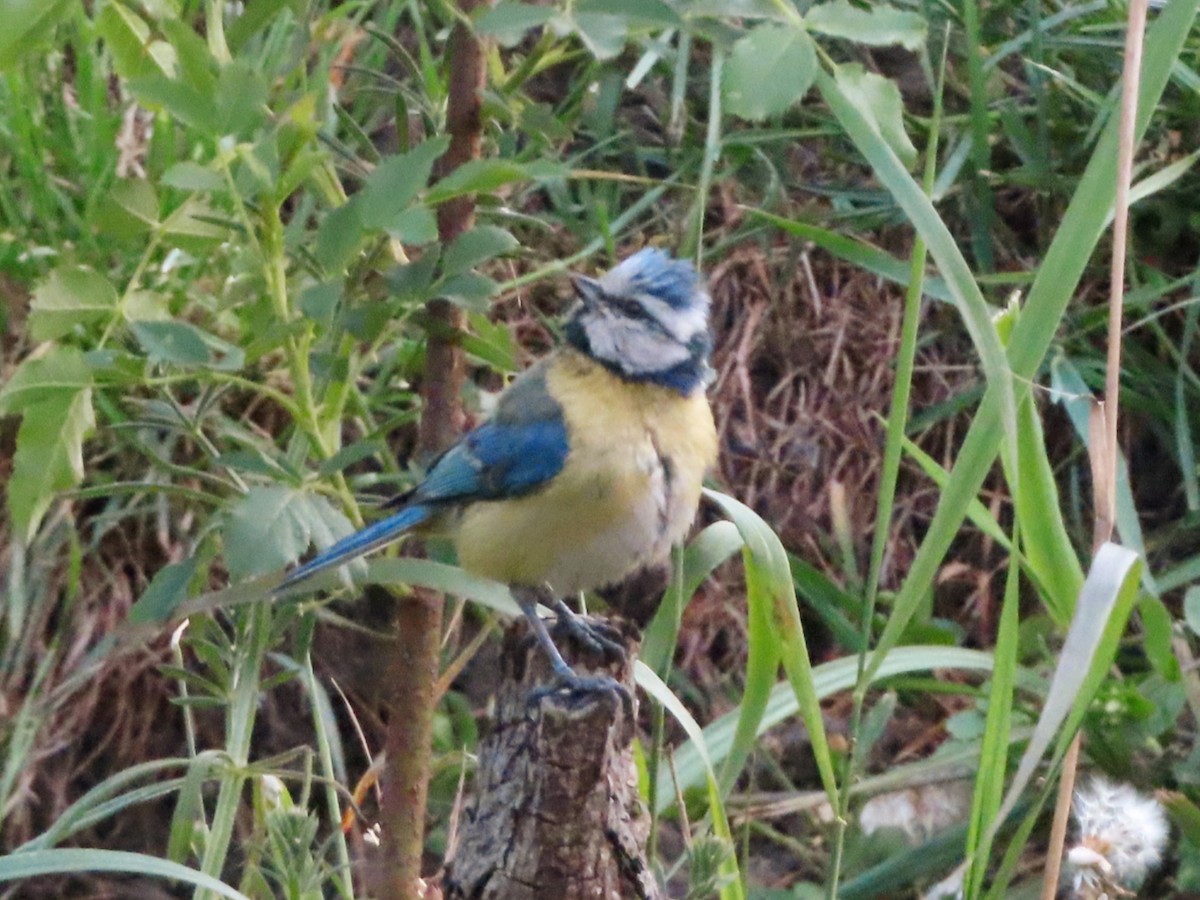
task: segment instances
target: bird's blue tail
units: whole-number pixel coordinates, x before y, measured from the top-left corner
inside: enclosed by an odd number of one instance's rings
[[[278,592],[290,587],[318,573],[346,563],[392,541],[405,532],[426,522],[435,512],[430,506],[418,503],[408,507],[337,542],[306,563],[291,571],[273,591]]]

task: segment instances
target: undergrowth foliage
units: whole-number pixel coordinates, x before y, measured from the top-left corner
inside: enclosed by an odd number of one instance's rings
[[[947,877],[968,896],[1001,896],[1021,879],[1066,745],[1082,727],[1086,766],[1157,793],[1176,830],[1164,870],[1148,873],[1154,897],[1200,889],[1200,683],[1193,656],[1200,635],[1197,311],[1196,114],[1200,100],[1195,3],[1172,0],[1151,18],[1142,83],[1123,391],[1126,416],[1116,510],[1121,541],[1090,557],[1089,396],[1103,381],[1100,244],[1112,203],[1122,12],[1103,3],[962,5],[584,0],[547,6],[503,0],[472,19],[490,41],[483,160],[433,178],[445,148],[446,38],[459,14],[450,4],[99,2],[0,2],[0,317],[0,463],[5,495],[0,680],[0,874],[23,897],[128,885],[130,876],[175,880],[203,896],[365,896],[376,804],[365,786],[395,688],[378,682],[393,600],[368,586],[359,603],[331,579],[335,602],[262,602],[273,573],[367,522],[378,499],[403,492],[424,460],[411,459],[429,299],[446,298],[467,311],[471,411],[484,413],[498,380],[550,343],[568,269],[593,270],[647,242],[681,249],[709,273],[719,334],[713,399],[722,436],[721,486],[647,629],[638,683],[654,701],[639,755],[659,875],[675,895],[741,897],[914,895]],[[453,843],[454,811],[487,706],[489,634],[512,600],[444,562],[392,558],[370,564],[364,582],[427,585],[450,593],[429,813],[429,871]],[[480,224],[444,247],[436,235],[439,204],[475,195]]]

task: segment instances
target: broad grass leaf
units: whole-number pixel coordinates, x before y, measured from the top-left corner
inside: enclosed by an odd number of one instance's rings
[[[56,848],[15,853],[0,857],[0,882],[18,880],[22,881],[44,875],[73,875],[84,872],[118,872],[182,883],[205,889],[232,900],[250,900],[244,894],[207,874],[172,861],[134,852],[88,848]]]
[[[938,669],[959,669],[967,671],[990,671],[993,666],[992,655],[981,651],[943,646],[911,646],[897,648],[886,655],[872,680],[911,672]],[[856,654],[813,667],[813,689],[816,696],[823,700],[839,692],[853,688],[857,679],[858,659]],[[704,752],[711,765],[719,765],[734,748],[740,710],[732,710],[703,729]],[[770,728],[796,715],[799,708],[795,690],[790,683],[783,681],[773,686],[757,731],[758,736]],[[699,748],[690,739],[675,752],[675,765],[680,791],[687,791],[702,786],[705,776]],[[674,797],[659,795],[658,812],[663,812],[674,803]],[[665,762],[659,776],[662,784],[670,783],[671,774]]]
[[[806,31],[796,26],[765,23],[757,26],[735,42],[725,66],[722,87],[724,104],[728,111],[745,119],[758,120],[782,113],[801,99],[811,86],[817,70],[817,58],[811,38]]]
[[[105,320],[114,313],[118,299],[117,291],[105,276],[92,270],[73,266],[56,269],[34,290],[29,323],[32,337],[39,342],[53,340],[70,333],[76,326],[96,323]]]

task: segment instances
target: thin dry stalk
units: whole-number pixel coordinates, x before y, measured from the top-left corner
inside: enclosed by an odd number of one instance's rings
[[[1096,479],[1094,553],[1112,536],[1115,519],[1115,498],[1122,322],[1130,188],[1135,141],[1137,105],[1148,0],[1133,0],[1129,5],[1120,117],[1108,328],[1103,441],[1100,449],[1107,470],[1105,479]],[[1081,732],[1076,734],[1064,760],[1042,888],[1042,900],[1053,900],[1057,891],[1082,736]]]

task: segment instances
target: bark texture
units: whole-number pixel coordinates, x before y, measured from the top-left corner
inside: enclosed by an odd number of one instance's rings
[[[517,623],[506,637],[494,727],[481,746],[473,796],[465,812],[442,886],[447,900],[583,900],[657,900],[662,897],[644,857],[648,818],[639,798],[631,745],[636,723],[636,698],[630,706],[615,692],[547,693],[550,667],[522,623]],[[628,649],[625,662],[611,662],[561,636],[555,637],[564,655],[581,675],[611,675],[635,697],[632,674],[635,643],[629,633],[611,633]]]

